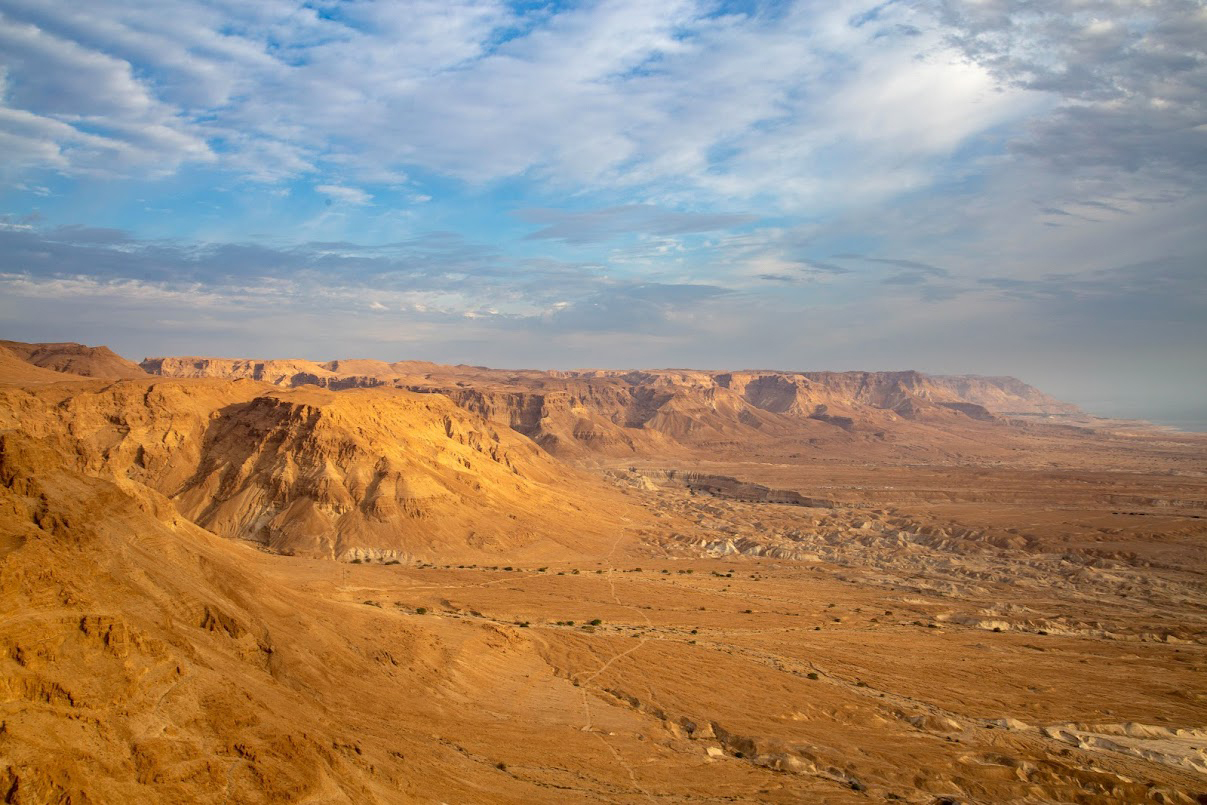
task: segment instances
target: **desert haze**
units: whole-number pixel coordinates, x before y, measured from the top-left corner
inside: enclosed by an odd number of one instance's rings
[[[0,793],[8,803],[167,802],[616,802],[1203,803],[1207,798],[1207,436],[1095,416],[1013,378],[854,371],[504,370],[417,362],[269,360],[155,356],[135,365],[102,346],[0,341]]]

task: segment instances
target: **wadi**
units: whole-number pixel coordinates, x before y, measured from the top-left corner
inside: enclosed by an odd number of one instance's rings
[[[136,364],[101,346],[0,341],[0,794],[6,803],[533,803],[600,802],[1207,803],[1207,435],[1095,416],[1014,378],[910,372],[745,370],[511,370],[405,361],[152,357]]]

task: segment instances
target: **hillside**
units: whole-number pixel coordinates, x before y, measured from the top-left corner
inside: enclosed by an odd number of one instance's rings
[[[594,549],[612,520],[581,522],[587,499],[616,497],[595,480],[560,465],[524,437],[493,426],[441,397],[391,389],[335,393],[314,389],[283,389],[251,381],[147,379],[98,384],[94,382],[30,386],[0,385],[0,427],[35,436],[67,457],[73,467],[92,476],[139,484],[171,500],[182,516],[220,535],[252,541],[279,552],[332,558],[392,561],[459,557],[567,555]],[[627,508],[617,500],[609,505],[618,518]]]
[[[137,365],[121,357],[105,346],[91,347],[71,342],[43,343],[30,343],[11,341],[0,341],[0,346],[10,351],[22,360],[35,366],[63,373],[105,379],[117,379],[145,377],[147,373]]]
[[[83,379],[78,375],[67,374],[49,369],[44,369],[26,361],[21,355],[5,347],[0,346],[0,382],[15,383],[30,385],[76,381]]]

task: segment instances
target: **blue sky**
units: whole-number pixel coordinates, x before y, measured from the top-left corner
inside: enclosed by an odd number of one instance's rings
[[[657,366],[883,369],[1014,374],[1102,412],[1203,421],[1207,384],[1207,181],[1207,8],[1189,0],[935,0],[911,2],[495,2],[491,0],[309,2],[0,0],[0,320],[5,338],[106,343],[128,356],[189,353],[269,357],[421,359],[505,366]]]

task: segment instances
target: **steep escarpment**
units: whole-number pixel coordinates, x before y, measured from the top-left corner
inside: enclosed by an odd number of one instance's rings
[[[147,373],[176,378],[203,378],[244,379],[260,381],[287,387],[314,385],[326,388],[339,389],[380,386],[387,383],[376,373],[348,373],[349,366],[365,362],[334,361],[326,365],[304,360],[278,360],[268,361],[190,357],[186,358],[148,358],[140,364]]]
[[[474,416],[442,396],[387,389],[335,393],[312,388],[282,389],[248,380],[197,379],[58,384],[27,388],[0,387],[0,426],[40,439],[80,472],[146,488],[170,500],[182,516],[222,536],[255,541],[278,552],[347,559],[412,560],[477,556],[508,550],[518,555],[567,554],[594,548],[613,523],[579,524],[583,492],[594,493],[599,483],[561,465],[523,436]]]
[[[568,482],[591,483],[556,465],[548,455],[514,433],[468,416],[445,398],[394,391],[333,393],[301,389],[262,396],[223,412],[205,433],[203,456],[196,473],[174,496],[184,513],[219,534],[257,540],[281,552],[323,556],[404,560],[442,558],[506,549],[517,555],[543,550],[572,552],[592,543],[580,527],[571,529],[579,508]]]
[[[918,372],[827,372],[654,370],[650,371],[596,370],[557,371],[504,370],[414,362],[346,361],[252,361],[203,358],[154,358],[142,363],[149,372],[176,377],[250,378],[288,387],[315,385],[331,389],[385,386],[447,396],[463,408],[528,436],[551,453],[577,458],[674,455],[763,444],[795,444],[847,450],[886,441],[923,445],[939,432],[972,431],[991,426],[1010,428],[1009,417],[1046,418],[1081,414],[1074,406],[1062,403],[1013,378],[926,375]]]

